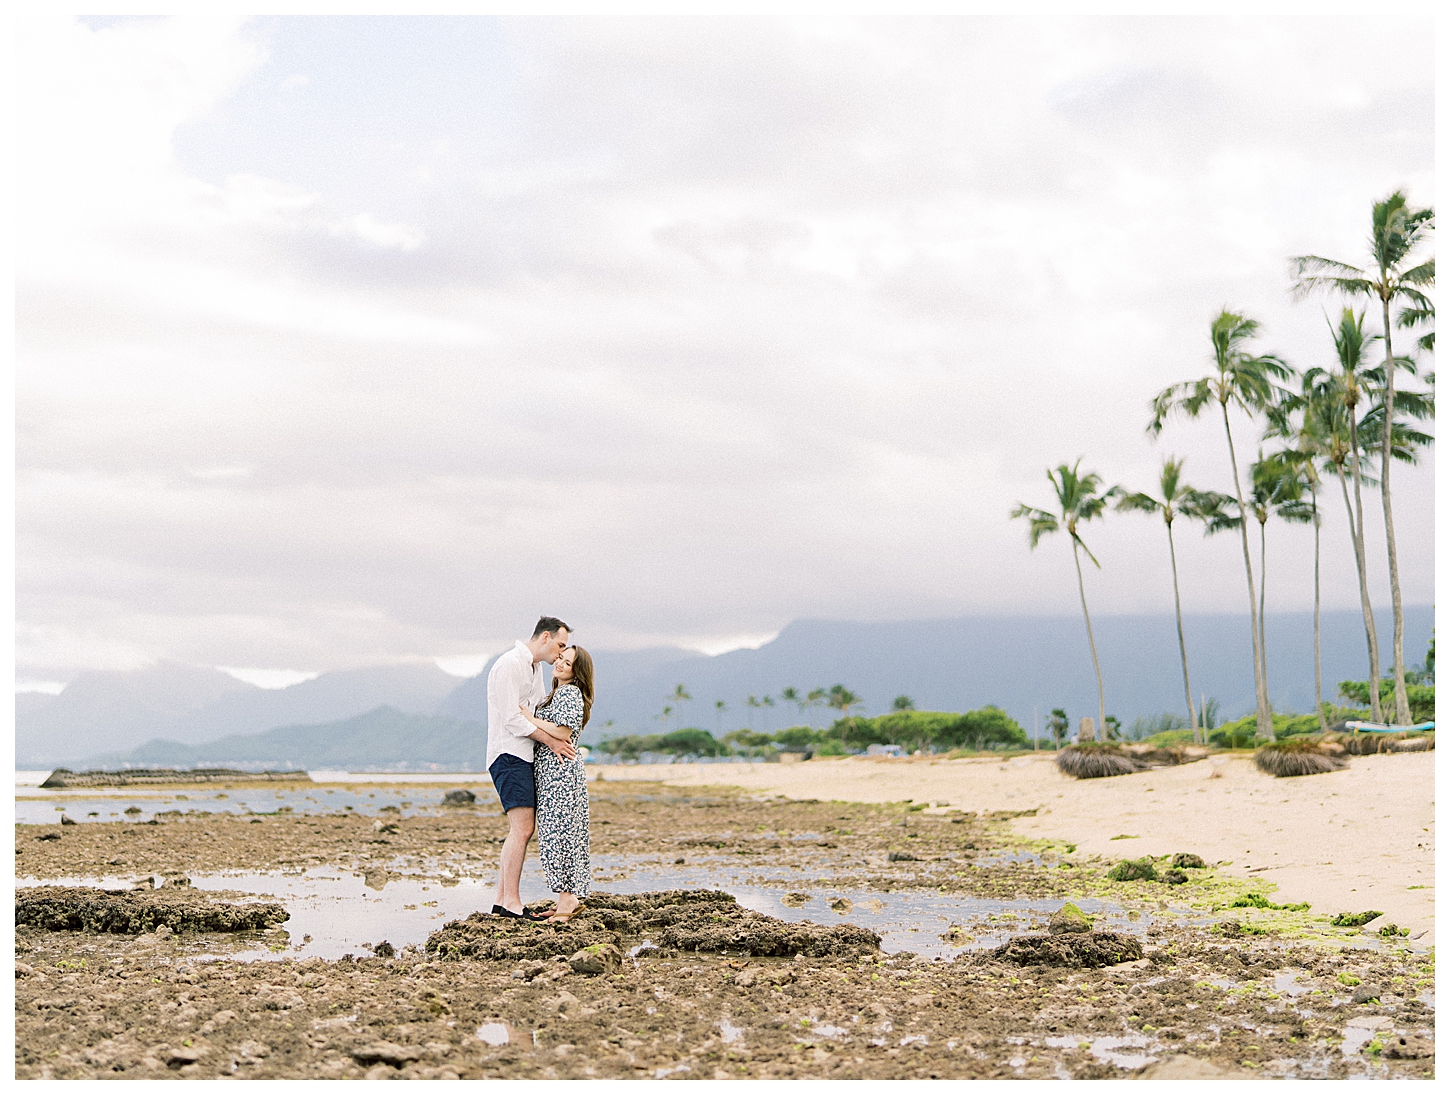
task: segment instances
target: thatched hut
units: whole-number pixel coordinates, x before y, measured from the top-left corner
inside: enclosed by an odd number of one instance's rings
[[[1123,775],[1147,770],[1150,765],[1126,753],[1113,743],[1083,743],[1063,748],[1058,751],[1055,763],[1060,771],[1080,779],[1100,778]]]
[[[1255,752],[1255,764],[1262,771],[1276,777],[1285,777],[1324,773],[1346,768],[1348,763],[1338,752],[1320,747],[1324,744],[1317,738],[1299,737],[1264,745]]]

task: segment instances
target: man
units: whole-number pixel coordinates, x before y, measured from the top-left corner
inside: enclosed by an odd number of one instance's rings
[[[509,831],[502,850],[498,887],[492,912],[496,915],[542,919],[525,913],[518,889],[528,843],[534,832],[535,800],[533,765],[535,742],[544,744],[563,759],[572,759],[576,753],[572,745],[538,731],[519,710],[522,703],[531,710],[547,697],[542,665],[552,663],[567,648],[570,628],[556,617],[541,616],[528,643],[517,640],[513,648],[497,659],[488,676],[488,770],[509,822]]]

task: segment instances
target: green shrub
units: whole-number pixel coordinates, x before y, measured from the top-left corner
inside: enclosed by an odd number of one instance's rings
[[[1434,685],[1406,683],[1411,719],[1417,723],[1435,719]],[[1340,696],[1362,708],[1370,706],[1369,681],[1341,681],[1338,686]],[[1382,710],[1388,714],[1394,711],[1394,683],[1392,678],[1381,678],[1379,691]]]
[[[964,713],[909,711],[897,711],[883,716],[838,721],[828,733],[851,747],[860,749],[872,744],[896,744],[909,751],[931,748],[942,750],[1004,746],[1026,747],[1030,744],[1024,729],[996,705]]]
[[[660,735],[631,735],[603,740],[599,746],[600,751],[608,755],[619,756],[626,759],[637,759],[643,753],[664,753],[676,755],[716,756],[728,754],[729,748],[727,744],[716,739],[705,730],[694,728],[685,728]]]
[[[1256,716],[1251,714],[1225,724],[1210,732],[1209,743],[1227,748],[1246,748],[1254,745],[1257,728]],[[1313,714],[1276,714],[1271,715],[1276,740],[1306,734],[1320,733],[1318,717]]]
[[[774,734],[770,739],[781,750],[800,751],[813,747],[831,738],[830,732],[806,726],[798,726],[785,729]]]
[[[1178,744],[1191,743],[1193,739],[1193,730],[1189,729],[1176,729],[1159,732],[1143,739],[1144,743],[1160,749],[1170,747]]]

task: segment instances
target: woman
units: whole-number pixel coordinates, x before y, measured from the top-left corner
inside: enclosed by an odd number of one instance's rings
[[[536,820],[539,855],[548,885],[559,896],[549,920],[565,922],[576,913],[589,890],[590,872],[589,843],[589,812],[586,777],[581,757],[563,761],[550,748],[535,751]],[[541,731],[577,746],[577,738],[589,719],[594,694],[593,661],[583,648],[571,645],[553,663],[553,689],[547,699],[531,714],[524,704],[519,709]]]

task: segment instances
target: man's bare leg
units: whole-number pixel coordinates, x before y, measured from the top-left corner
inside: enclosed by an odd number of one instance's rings
[[[521,874],[526,855],[528,843],[534,832],[535,822],[535,809],[530,807],[516,807],[508,811],[509,831],[502,849],[498,884],[495,903],[515,913],[521,913],[523,908],[519,892]]]

